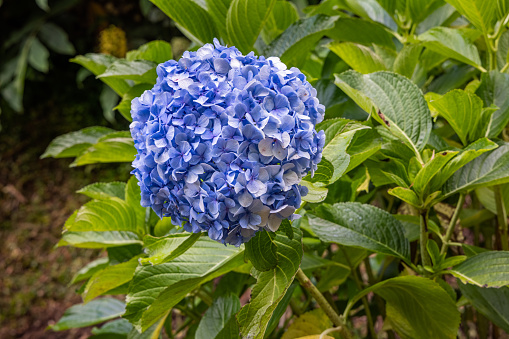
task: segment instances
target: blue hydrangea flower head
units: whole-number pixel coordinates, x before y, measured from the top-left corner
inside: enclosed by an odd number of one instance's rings
[[[133,163],[133,172],[139,181],[142,206],[152,208],[159,217],[170,217],[175,225],[184,225],[185,230],[191,232],[207,232],[211,239],[238,246],[247,241],[261,228],[276,232],[283,219],[292,219],[301,202],[301,197],[307,194],[307,188],[298,184],[307,173],[313,174],[321,160],[325,137],[323,131],[317,132],[314,126],[323,120],[324,108],[316,97],[316,91],[297,68],[288,69],[277,57],[258,57],[252,52],[244,56],[234,47],[221,46],[216,38],[213,44],[206,44],[195,52],[186,51],[179,61],[170,60],[157,66],[157,84],[132,101],[131,113],[133,120],[130,128],[138,153]]]

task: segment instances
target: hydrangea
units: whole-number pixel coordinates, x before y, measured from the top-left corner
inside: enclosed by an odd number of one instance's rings
[[[211,239],[237,246],[247,241],[261,228],[276,232],[283,219],[292,219],[296,210],[301,204],[301,197],[307,194],[307,188],[298,184],[308,172],[313,174],[321,160],[325,137],[323,131],[317,132],[314,126],[323,120],[324,108],[316,97],[316,91],[297,68],[288,69],[277,57],[258,57],[252,52],[244,56],[234,47],[223,47],[215,38],[214,45],[206,44],[195,52],[186,51],[179,61],[170,60],[157,66],[157,84],[132,101],[131,113],[133,120],[130,128],[138,154],[133,162],[133,172],[139,181],[142,206],[152,208],[159,217],[171,217],[172,224],[183,225],[187,232],[207,232]]]

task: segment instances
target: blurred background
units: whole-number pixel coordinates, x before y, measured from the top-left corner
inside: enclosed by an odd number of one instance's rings
[[[82,301],[73,289],[66,288],[75,272],[99,253],[92,250],[80,250],[66,247],[55,249],[64,223],[68,216],[87,199],[74,192],[88,183],[100,181],[128,180],[130,169],[129,164],[93,165],[77,168],[69,168],[72,159],[39,159],[51,140],[59,135],[94,125],[123,130],[128,129],[128,122],[113,110],[120,98],[82,67],[69,61],[74,55],[95,52],[107,53],[118,57],[148,41],[159,39],[171,42],[176,59],[190,45],[170,20],[147,0],[136,1],[106,0],[0,0],[0,235],[0,338],[79,338],[88,336],[90,329],[59,332],[44,331],[46,327],[60,318],[67,307]]]

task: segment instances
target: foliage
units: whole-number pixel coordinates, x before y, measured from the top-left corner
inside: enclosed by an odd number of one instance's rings
[[[336,326],[343,337],[376,337],[373,321],[382,315],[385,332],[405,338],[443,338],[466,337],[474,312],[492,321],[494,330],[508,331],[507,306],[509,275],[508,207],[509,155],[507,92],[509,2],[499,0],[492,6],[481,0],[344,1],[326,0],[306,6],[306,1],[288,2],[279,0],[153,1],[197,47],[216,38],[247,53],[251,51],[280,58],[286,65],[298,67],[317,90],[317,96],[326,107],[325,120],[315,127],[326,135],[322,159],[315,174],[300,181],[309,191],[298,211],[302,218],[283,224],[275,234],[260,232],[248,243],[237,248],[224,246],[203,236],[188,233],[140,205],[140,189],[132,177],[127,184],[98,183],[79,191],[93,199],[68,218],[59,245],[106,249],[108,258],[84,267],[74,281],[82,281],[85,304],[73,307],[52,329],[86,326],[119,316],[115,311],[90,314],[96,304],[115,300],[109,309],[118,310],[118,300],[100,297],[104,295],[125,295],[125,320],[112,320],[96,331],[103,334],[114,333],[129,339],[143,334],[155,338],[164,330],[170,338],[185,333],[186,338],[279,338],[286,329],[311,337]],[[130,101],[155,85],[155,65],[172,57],[171,48],[163,41],[149,43],[121,58],[92,53],[73,58],[123,98],[117,109],[130,122]],[[131,162],[136,152],[128,132],[95,127],[58,137],[43,156],[74,157],[73,166],[104,162]],[[318,316],[321,321],[307,331],[303,323]],[[366,317],[368,330],[354,326],[359,317]],[[173,318],[184,313],[186,321],[176,329]],[[252,295],[248,304],[238,304],[249,287]],[[313,311],[315,299],[324,314]],[[364,297],[372,291],[376,298]],[[288,327],[288,320],[298,319]]]

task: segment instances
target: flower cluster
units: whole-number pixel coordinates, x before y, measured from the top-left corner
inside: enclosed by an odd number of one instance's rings
[[[234,47],[227,48],[214,39],[214,45],[206,44],[195,52],[185,52],[179,62],[171,60],[157,66],[157,82],[154,87],[133,100],[131,112],[133,119],[130,128],[138,153],[132,167],[141,187],[141,205],[152,207],[159,217],[169,216],[175,225],[184,224],[185,231],[194,232],[207,231],[211,239],[238,246],[247,241],[261,228],[276,232],[284,218],[291,219],[308,189],[298,183],[309,172],[313,173],[321,159],[325,137],[323,131],[316,132],[315,125],[323,120],[324,108],[316,97],[316,90],[306,81],[306,77],[296,68],[289,69],[277,58],[256,57],[253,52],[244,56]]]

